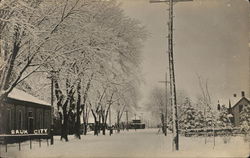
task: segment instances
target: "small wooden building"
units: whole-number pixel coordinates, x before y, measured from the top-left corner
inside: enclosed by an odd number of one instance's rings
[[[0,135],[19,134],[17,135],[24,134],[35,134],[48,133],[50,129],[51,115],[51,106],[50,104],[35,97],[23,91],[18,89],[14,89],[8,96],[7,98],[4,102],[0,103]]]

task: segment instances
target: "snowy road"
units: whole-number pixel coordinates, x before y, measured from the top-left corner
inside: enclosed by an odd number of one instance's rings
[[[3,146],[1,149],[1,156],[15,157],[28,158],[39,158],[43,157],[47,158],[51,157],[56,158],[65,158],[96,157],[245,157],[250,153],[249,144],[243,142],[243,139],[240,137],[232,137],[230,143],[226,144],[223,143],[222,138],[216,138],[215,148],[213,150],[213,143],[212,138],[208,139],[208,143],[206,145],[204,142],[204,138],[190,138],[180,137],[180,151],[176,152],[172,152],[171,143],[171,137],[170,133],[167,137],[157,134],[157,129],[148,129],[146,130],[137,130],[136,132],[132,130],[128,132],[123,130],[120,134],[115,133],[114,135],[110,136],[106,135],[106,136],[101,135],[97,136],[90,134],[86,136],[82,136],[82,140],[78,140],[70,136],[70,140],[68,143],[59,141],[59,137],[56,136],[55,145],[51,146],[47,146],[45,142],[42,143],[42,147],[40,149],[38,144],[33,144],[33,148],[31,151],[29,148],[29,144],[25,142],[22,146],[22,151],[18,151],[18,147],[13,145],[9,149],[7,155],[3,150]]]

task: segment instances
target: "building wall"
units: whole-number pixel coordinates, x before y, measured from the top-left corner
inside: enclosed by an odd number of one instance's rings
[[[249,101],[247,99],[243,98],[232,108],[232,113],[234,117],[234,124],[236,127],[240,126],[240,113],[243,109],[243,107],[248,105],[249,103]]]
[[[36,129],[48,129],[49,131],[50,125],[50,107],[47,107],[37,106],[35,104],[31,105],[27,105],[23,104],[20,100],[20,104],[14,103],[1,103],[0,114],[0,134],[11,134],[11,130],[28,130],[29,133],[31,133]]]

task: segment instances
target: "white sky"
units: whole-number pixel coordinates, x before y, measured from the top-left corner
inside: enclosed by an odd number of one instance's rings
[[[245,91],[249,97],[250,86],[249,82],[250,78],[249,61],[249,51],[248,44],[250,24],[250,4],[245,0],[195,0],[192,2],[183,2],[175,4],[174,9],[175,17],[174,21],[175,29],[174,37],[175,39],[174,54],[176,66],[176,73],[177,89],[186,91],[191,98],[195,99],[200,92],[198,81],[197,74],[201,75],[204,80],[208,79],[209,89],[215,103],[220,98],[227,99],[235,93],[239,95],[241,91]],[[167,3],[150,4],[148,0],[120,0],[122,3],[122,7],[127,15],[133,18],[140,20],[142,24],[146,26],[150,36],[143,46],[145,46],[142,53],[144,59],[142,66],[145,82],[141,89],[144,98],[140,101],[141,107],[145,103],[150,90],[155,86],[165,86],[157,81],[163,80],[167,69],[167,56],[166,52],[167,48],[167,20],[168,15],[167,10]]]

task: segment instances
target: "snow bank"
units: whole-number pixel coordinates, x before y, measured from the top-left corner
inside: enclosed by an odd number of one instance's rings
[[[130,130],[129,132],[123,131],[119,134],[115,133],[113,136],[105,135],[94,136],[93,133],[83,136],[81,140],[76,139],[72,136],[69,137],[70,141],[68,142],[63,142],[59,140],[59,136],[55,138],[55,145],[51,146],[47,146],[46,142],[43,142],[40,149],[38,143],[33,143],[33,149],[30,151],[28,142],[22,146],[22,151],[18,151],[18,145],[11,147],[7,154],[3,152],[3,147],[1,153],[5,154],[4,156],[26,158],[69,158],[77,158],[107,157],[153,157],[151,158],[160,157],[233,157],[248,157],[250,149],[249,143],[245,143],[242,137],[231,137],[229,144],[223,144],[223,137],[217,137],[215,143],[215,147],[213,147],[213,138],[207,138],[207,144],[205,144],[205,137],[199,137],[194,138],[186,137],[180,137],[180,151],[174,152],[172,150],[171,136],[169,133],[167,137],[157,134],[157,129],[151,129],[149,130],[136,130],[138,131]]]

